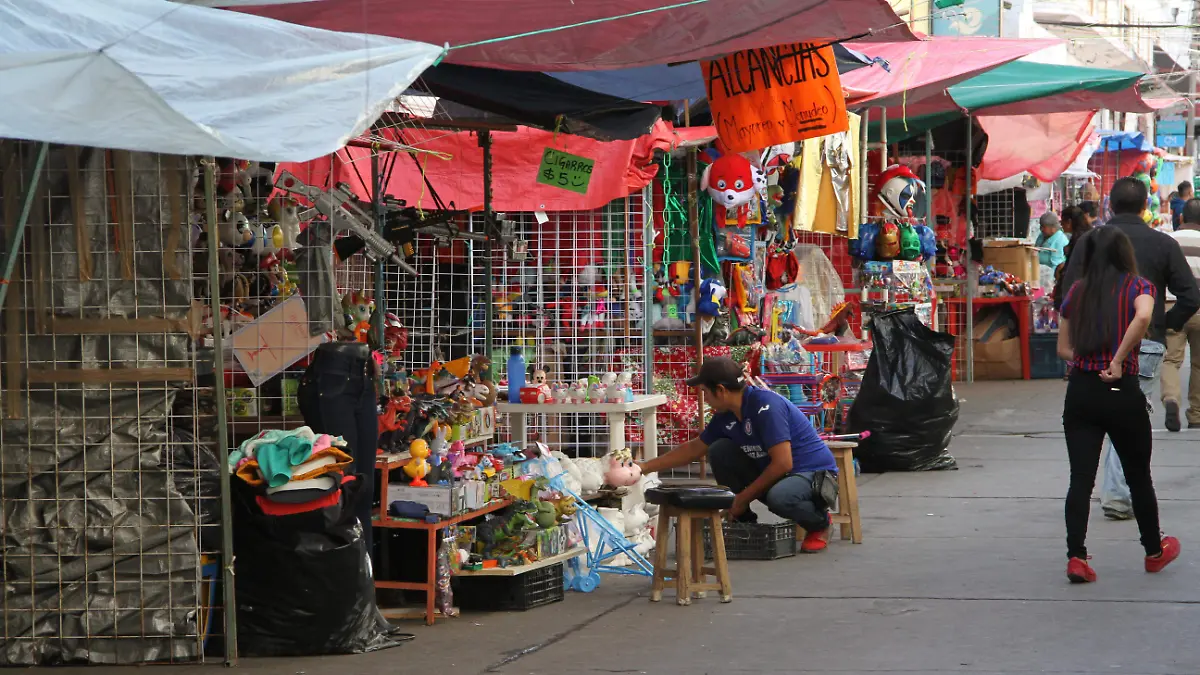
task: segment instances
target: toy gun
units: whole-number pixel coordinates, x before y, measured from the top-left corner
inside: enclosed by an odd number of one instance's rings
[[[372,260],[387,259],[414,276],[418,275],[417,270],[399,256],[394,246],[375,229],[374,218],[361,208],[347,185],[340,182],[328,191],[308,185],[288,171],[282,171],[275,183],[275,187],[287,192],[301,195],[311,201],[314,206],[298,215],[301,221],[309,220],[318,214],[324,215],[335,229],[347,231],[361,239],[365,244],[365,251]]]

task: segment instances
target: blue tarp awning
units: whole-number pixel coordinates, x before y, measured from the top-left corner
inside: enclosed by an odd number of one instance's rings
[[[1101,130],[1096,132],[1100,137],[1100,146],[1097,152],[1136,151],[1148,152],[1153,150],[1153,146],[1146,140],[1143,133],[1111,130]]]
[[[706,97],[704,82],[700,70],[695,63],[675,65],[659,65],[603,71],[579,71],[546,73],[564,82],[597,92],[634,101],[674,101],[689,100],[696,102]],[[836,43],[833,48],[837,57],[839,73],[845,73],[871,64],[872,60],[861,53]]]

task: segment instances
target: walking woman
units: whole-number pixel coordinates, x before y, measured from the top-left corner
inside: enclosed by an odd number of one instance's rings
[[[1111,439],[1127,480],[1145,554],[1145,572],[1157,573],[1180,555],[1180,542],[1174,537],[1163,537],[1159,528],[1158,507],[1150,470],[1152,437],[1147,399],[1138,384],[1138,348],[1153,315],[1155,287],[1138,275],[1132,243],[1117,227],[1096,228],[1077,241],[1075,255],[1082,255],[1083,274],[1063,299],[1058,346],[1059,355],[1070,362],[1071,372],[1062,416],[1070,465],[1070,482],[1065,508],[1068,555],[1067,575],[1073,583],[1093,582],[1098,577],[1089,564],[1085,540],[1093,490],[1105,435]]]

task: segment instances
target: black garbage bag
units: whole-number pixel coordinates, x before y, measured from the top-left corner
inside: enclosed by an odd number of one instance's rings
[[[312,512],[283,516],[265,515],[255,501],[256,490],[234,478],[234,541],[239,655],[248,656],[302,656],[367,652],[398,645],[381,630],[382,620],[375,602],[374,582],[360,524],[354,514],[353,500],[359,496],[358,480],[342,485],[340,503]]]
[[[870,436],[860,442],[855,454],[863,472],[910,471],[930,471],[956,468],[956,462],[948,451],[960,407],[953,394],[951,364],[955,337],[929,329],[910,309],[877,315],[872,326],[873,349],[861,387],[848,415],[848,429],[852,434],[870,430]]]

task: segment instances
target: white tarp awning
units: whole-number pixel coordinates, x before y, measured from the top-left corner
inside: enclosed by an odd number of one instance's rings
[[[211,155],[266,161],[305,161],[337,150],[366,129],[444,51],[441,47],[403,39],[319,30],[240,13],[160,0],[0,0],[0,137],[174,154]]]

